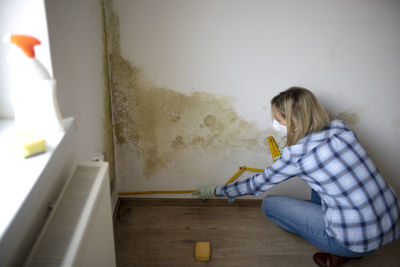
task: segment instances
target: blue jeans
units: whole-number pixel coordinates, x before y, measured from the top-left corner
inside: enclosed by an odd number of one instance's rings
[[[283,229],[295,234],[299,235],[320,249],[334,255],[352,258],[357,257],[361,257],[370,253],[356,253],[344,247],[333,237],[326,234],[325,229],[325,223],[323,217],[320,198],[316,192],[312,191],[311,201],[302,200],[286,196],[270,195],[265,198],[262,203],[262,208],[265,215]]]

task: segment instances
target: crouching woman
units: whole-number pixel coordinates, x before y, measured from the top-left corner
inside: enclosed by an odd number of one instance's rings
[[[295,176],[299,177],[312,188],[311,202],[286,196],[270,195],[263,200],[262,207],[264,214],[282,228],[288,231],[299,235],[323,251],[314,254],[313,259],[318,266],[337,266],[353,258],[360,258],[399,238],[399,203],[394,191],[384,180],[367,153],[354,134],[342,120],[329,120],[328,114],[311,91],[298,87],[292,87],[274,97],[271,102],[271,108],[274,118],[274,128],[284,133],[287,137],[287,146],[283,149],[282,156],[263,172],[247,179],[222,186],[209,185],[199,189],[196,193],[200,198],[221,197],[233,198],[244,195],[258,195],[277,184]]]

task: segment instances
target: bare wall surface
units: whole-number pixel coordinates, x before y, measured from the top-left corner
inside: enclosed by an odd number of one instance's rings
[[[398,192],[400,188],[399,171],[395,160],[400,156],[399,134],[400,108],[396,103],[399,98],[400,42],[400,3],[396,1],[337,1],[333,3],[309,0],[300,2],[286,1],[143,1],[109,0],[107,4],[108,45],[116,150],[118,191],[132,191],[170,189],[193,189],[206,184],[224,184],[241,165],[263,169],[272,162],[265,138],[272,134],[269,101],[277,93],[293,85],[303,86],[312,90],[334,117],[345,120],[353,128],[380,170]],[[294,180],[269,191],[305,197],[310,192],[302,182]]]
[[[75,161],[90,160],[97,152],[104,153],[106,161],[110,162],[110,179],[114,178],[113,162],[114,158],[113,137],[111,122],[110,92],[109,83],[107,52],[106,47],[103,2],[98,0],[82,1],[75,0],[71,1],[46,1],[46,7],[49,29],[49,35],[51,47],[52,60],[54,68],[54,75],[57,82],[57,90],[60,107],[63,117],[73,116],[76,120],[77,136],[75,151]]]

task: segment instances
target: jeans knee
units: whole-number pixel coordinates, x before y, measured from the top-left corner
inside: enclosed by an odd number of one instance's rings
[[[264,213],[269,218],[272,213],[273,212],[270,212],[276,208],[276,200],[277,196],[275,195],[268,195],[263,199],[261,207]]]

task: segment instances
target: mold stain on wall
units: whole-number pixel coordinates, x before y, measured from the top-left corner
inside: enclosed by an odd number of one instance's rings
[[[342,120],[348,124],[349,125],[353,125],[357,123],[358,121],[358,117],[357,113],[353,112],[341,112],[337,114],[335,118],[341,120]]]
[[[156,86],[145,77],[145,73],[122,56],[120,51],[119,18],[110,6],[108,9],[107,34],[109,50],[110,78],[112,97],[113,124],[117,151],[121,149],[128,150],[143,159],[143,173],[146,178],[151,178],[171,164],[180,168],[185,168],[185,162],[180,162],[184,153],[196,153],[205,157],[224,151],[232,157],[240,157],[240,151],[249,151],[265,154],[265,158],[270,158],[265,153],[270,153],[265,140],[273,132],[257,129],[256,125],[240,118],[232,106],[232,98],[225,96],[218,96],[204,92],[197,92],[187,95],[168,88]],[[198,158],[200,166],[202,159]],[[225,163],[222,158],[220,164]]]
[[[358,108],[354,107],[338,113],[336,115],[328,111],[329,116],[331,120],[337,119],[339,120],[343,120],[347,125],[352,126],[356,124],[359,120],[359,117],[357,113],[356,114],[357,109]]]
[[[103,87],[103,145],[102,143],[103,149],[102,153],[105,155],[105,159],[109,164],[109,170],[111,189],[112,190],[114,189],[115,179],[115,168],[114,147],[114,143],[112,123],[111,97],[111,93],[109,77],[108,57],[107,48],[106,20],[105,19],[104,0],[99,0],[99,3],[101,12],[101,16],[102,42],[102,55]]]

